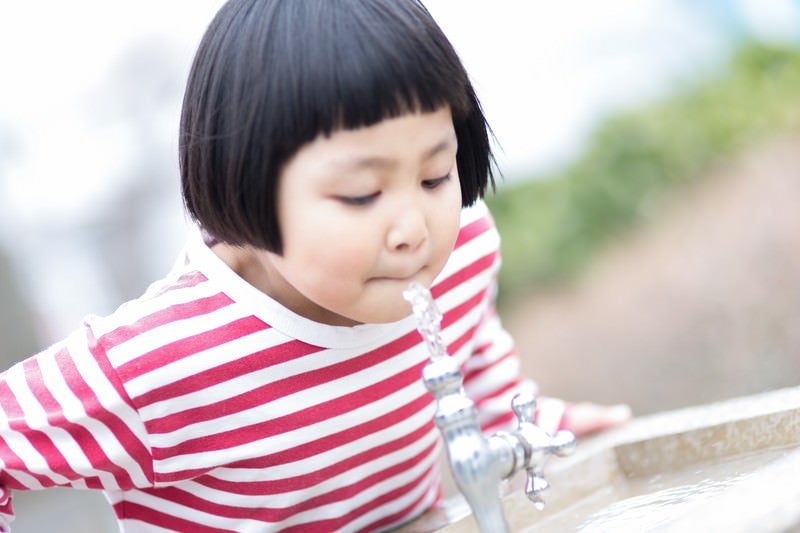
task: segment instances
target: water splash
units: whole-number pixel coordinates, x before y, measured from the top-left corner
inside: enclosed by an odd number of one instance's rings
[[[418,282],[412,282],[403,293],[403,297],[411,304],[412,311],[417,321],[417,328],[427,347],[432,360],[436,360],[447,355],[445,348],[440,335],[442,315],[435,302],[429,290]]]

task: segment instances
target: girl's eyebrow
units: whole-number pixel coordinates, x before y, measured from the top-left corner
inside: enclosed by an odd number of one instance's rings
[[[400,161],[394,158],[375,156],[366,156],[368,157],[354,158],[343,162],[348,169],[355,170],[375,168],[382,169],[390,169],[396,167]],[[421,160],[427,161],[444,151],[457,146],[457,138],[453,135],[441,141],[423,153]]]

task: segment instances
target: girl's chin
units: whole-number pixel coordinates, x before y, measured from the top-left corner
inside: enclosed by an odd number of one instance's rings
[[[411,314],[411,310],[407,305],[405,309],[397,310],[388,310],[384,309],[376,310],[363,316],[361,320],[354,320],[354,324],[386,324],[396,322],[404,319]]]
[[[331,316],[325,322],[333,325],[350,326],[365,324],[383,324],[396,322],[404,319],[411,315],[411,307],[402,294],[409,286],[412,281],[416,281],[427,287],[432,283],[423,276],[406,280],[388,279],[372,280],[371,292],[364,294],[364,299],[359,303],[351,302],[348,309],[341,309],[337,311],[329,309]]]
[[[398,294],[386,298],[386,304],[371,306],[371,309],[366,309],[357,315],[351,318],[358,323],[366,323],[381,324],[397,322],[406,318],[411,314],[411,306],[402,298],[402,289]]]

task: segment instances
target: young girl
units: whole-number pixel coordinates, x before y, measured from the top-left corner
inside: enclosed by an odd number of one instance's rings
[[[219,11],[200,44],[187,85],[181,124],[180,161],[185,204],[198,225],[171,273],[108,317],[88,317],[81,328],[62,342],[8,370],[0,381],[0,500],[4,531],[13,517],[10,491],[58,486],[104,490],[124,531],[308,531],[389,529],[417,517],[439,499],[439,437],[432,421],[433,400],[420,381],[428,357],[402,294],[412,280],[430,287],[443,314],[442,338],[465,372],[465,389],[477,403],[486,432],[510,423],[510,397],[533,383],[520,379],[516,354],[493,309],[493,284],[499,263],[497,233],[480,198],[492,183],[486,122],[465,71],[450,44],[421,4],[414,0],[232,0]],[[619,421],[607,409],[585,404],[572,410],[578,431],[596,429]]]

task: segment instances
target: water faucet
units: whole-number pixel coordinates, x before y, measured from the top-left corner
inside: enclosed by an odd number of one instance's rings
[[[417,320],[417,327],[430,353],[430,359],[423,369],[422,381],[437,401],[434,421],[442,434],[454,480],[471,509],[480,531],[484,533],[508,532],[509,528],[503,510],[498,483],[525,468],[527,475],[525,493],[538,509],[544,509],[543,493],[550,487],[543,474],[544,463],[550,455],[566,455],[574,451],[575,439],[573,433],[561,430],[552,436],[534,423],[535,399],[531,394],[517,394],[512,401],[512,409],[517,418],[517,427],[511,431],[499,431],[488,437],[484,436],[479,426],[477,409],[474,403],[463,391],[463,379],[458,363],[448,355],[440,336],[441,315],[428,289],[414,281],[404,293]]]

